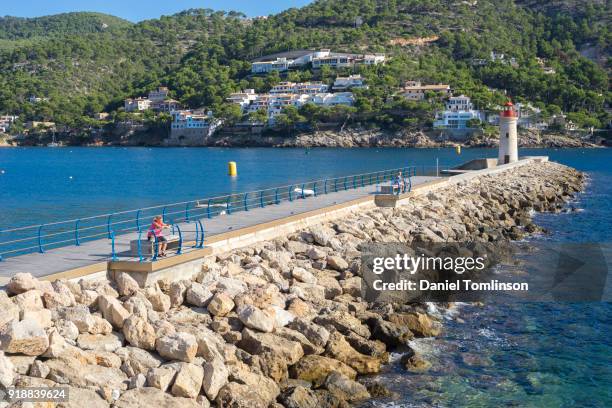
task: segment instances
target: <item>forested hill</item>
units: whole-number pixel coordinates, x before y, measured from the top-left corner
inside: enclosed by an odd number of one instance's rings
[[[132,23],[127,21],[113,16],[100,13],[80,12],[76,12],[35,18],[4,17],[0,17],[0,39],[11,40],[31,39],[38,37],[42,37],[85,34],[90,33],[97,33],[115,29],[129,27]]]
[[[259,56],[285,50],[326,48],[350,52],[384,52],[391,58],[384,66],[359,69],[371,86],[358,100],[357,109],[384,122],[383,108],[397,87],[407,79],[450,83],[457,91],[467,93],[481,108],[500,102],[505,91],[514,98],[528,100],[553,113],[561,109],[597,126],[609,121],[604,108],[610,96],[608,62],[610,45],[608,1],[590,1],[556,1],[549,7],[542,8],[536,1],[480,0],[320,0],[300,9],[291,9],[267,18],[250,19],[237,12],[228,13],[197,9],[134,24],[106,15],[91,13],[72,13],[34,19],[0,18],[0,113],[20,114],[22,118],[53,121],[72,126],[95,124],[91,116],[98,112],[120,112],[123,98],[141,95],[160,85],[169,86],[173,97],[189,107],[209,107],[222,116],[236,114],[224,101],[229,93],[249,86],[263,92],[280,79],[277,74],[262,78],[250,76],[250,60]],[[503,64],[473,65],[473,59],[488,58],[492,50],[516,59],[518,67]],[[292,72],[289,78],[295,80],[321,79],[330,80],[336,72]],[[580,54],[586,46],[599,57],[595,63]],[[411,45],[424,36],[438,39],[425,45]],[[49,99],[36,105],[26,102],[31,95]],[[542,72],[542,61],[557,73],[549,76]]]

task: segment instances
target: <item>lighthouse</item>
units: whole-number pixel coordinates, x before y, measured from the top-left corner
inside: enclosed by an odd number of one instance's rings
[[[518,115],[511,101],[505,103],[500,115],[500,137],[499,146],[498,165],[512,163],[518,161],[518,142],[517,129]]]

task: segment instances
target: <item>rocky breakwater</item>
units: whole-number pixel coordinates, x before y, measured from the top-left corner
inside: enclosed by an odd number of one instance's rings
[[[399,348],[407,350],[400,362],[409,370],[428,370],[429,363],[408,348],[413,337],[438,336],[444,328],[422,305],[365,303],[361,298],[360,245],[371,242],[453,241],[516,239],[539,229],[530,219],[530,211],[560,211],[568,199],[582,187],[582,174],[555,163],[538,163],[444,187],[425,195],[415,197],[399,208],[362,210],[343,218],[283,237],[205,259],[201,272],[193,280],[163,281],[142,289],[128,274],[120,274],[115,281],[40,281],[27,274],[15,274],[0,296],[0,387],[69,386],[70,401],[60,407],[118,407],[330,408],[347,407],[363,400],[389,394],[374,376],[389,359],[389,351]]]

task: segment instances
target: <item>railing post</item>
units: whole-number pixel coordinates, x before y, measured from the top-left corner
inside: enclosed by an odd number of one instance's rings
[[[207,211],[207,218],[212,218],[211,211],[211,203],[212,199],[210,199],[208,200]]]
[[[112,233],[111,226],[111,219],[113,215],[112,213],[108,216],[107,221],[107,228],[108,238],[111,239],[111,231]]]
[[[364,175],[361,175],[361,187],[365,187],[364,179]]]
[[[142,237],[142,232],[143,232],[142,230],[138,232],[138,239],[137,248],[139,260],[140,263],[142,263],[144,259],[142,255],[142,243],[141,245]]]
[[[313,188],[314,196],[317,197],[317,182],[314,182]]]
[[[111,239],[112,257],[112,261],[116,261],[118,259],[116,255],[115,248],[115,235],[114,231],[111,231]]]
[[[328,181],[327,178],[324,182],[324,194],[328,194],[328,192],[327,185]]]
[[[204,244],[205,237],[205,233],[204,228],[201,222],[201,220],[196,221],[198,222],[200,229],[200,240],[198,244],[198,237],[196,233],[196,248],[203,248]]]
[[[38,241],[39,253],[41,253],[41,254],[45,252],[44,247],[42,232],[42,230],[44,226],[44,224],[42,225],[40,225],[38,229]]]
[[[289,201],[292,202],[293,200],[293,194],[292,196],[293,190],[292,192],[293,188],[293,185],[291,185],[288,190],[289,196]]]
[[[243,202],[244,206],[244,210],[247,211],[248,211],[248,192],[244,194]]]
[[[279,189],[277,188],[275,191],[275,204],[279,205],[278,204],[280,203],[278,193],[279,193]]]
[[[190,222],[190,214],[189,212],[190,204],[189,201],[186,205],[185,212],[185,222],[188,223]]]
[[[260,193],[260,207],[263,208],[265,207],[264,198],[264,192],[263,189]]]
[[[228,215],[230,215],[232,210],[231,207],[231,196],[232,195],[228,196],[226,204],[226,210]]]
[[[153,235],[152,233],[154,240],[153,245],[154,243],[153,252],[153,256],[151,260],[153,262],[155,262],[157,260],[159,248],[158,247],[158,239],[154,232]]]
[[[337,184],[338,179],[336,179],[338,178],[334,179],[334,192],[337,192],[338,191]]]
[[[304,199],[305,199],[305,183],[302,184],[301,198]]]
[[[353,176],[353,189],[356,189],[357,187],[357,177],[355,176]]]
[[[140,222],[141,211],[140,208],[137,212],[136,217],[136,223],[137,231],[139,232],[141,231]]]
[[[176,225],[176,229],[178,232],[179,237],[178,246],[179,244],[176,254],[179,255],[182,253],[182,246],[183,242],[181,229],[180,228],[178,224]],[[173,226],[174,228],[174,225]]]
[[[347,184],[347,177],[344,177],[344,183],[343,181],[344,189],[345,190],[347,190],[348,189]]]
[[[166,218],[167,208],[165,207],[163,207],[162,212],[162,222],[166,223]]]
[[[77,219],[76,223],[75,224],[75,244],[76,246],[80,246],[79,231],[80,219]]]
[[[411,178],[413,177],[409,176],[408,178],[409,186],[408,191],[410,192],[412,187],[412,183]]]

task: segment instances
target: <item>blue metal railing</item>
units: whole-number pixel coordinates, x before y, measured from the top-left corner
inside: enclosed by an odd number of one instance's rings
[[[412,187],[412,177],[419,175],[437,175],[437,170],[443,171],[442,167],[419,167],[412,166],[381,171],[319,180],[253,191],[238,193],[215,197],[156,206],[75,219],[14,228],[0,229],[0,262],[3,258],[37,252],[43,254],[48,250],[73,245],[82,246],[91,241],[108,238],[112,247],[116,246],[116,241],[128,234],[133,234],[133,239],[141,239],[143,234],[148,231],[148,223],[154,216],[161,215],[164,222],[175,225],[175,229],[181,228],[181,251],[185,242],[195,242],[194,247],[202,248],[204,244],[204,228],[202,220],[243,211],[305,199],[316,196],[390,182],[401,171],[405,179],[408,192]],[[195,226],[193,230],[188,230],[177,225],[184,223]],[[143,250],[139,245],[139,259]],[[112,249],[111,256],[116,257],[116,253]]]

